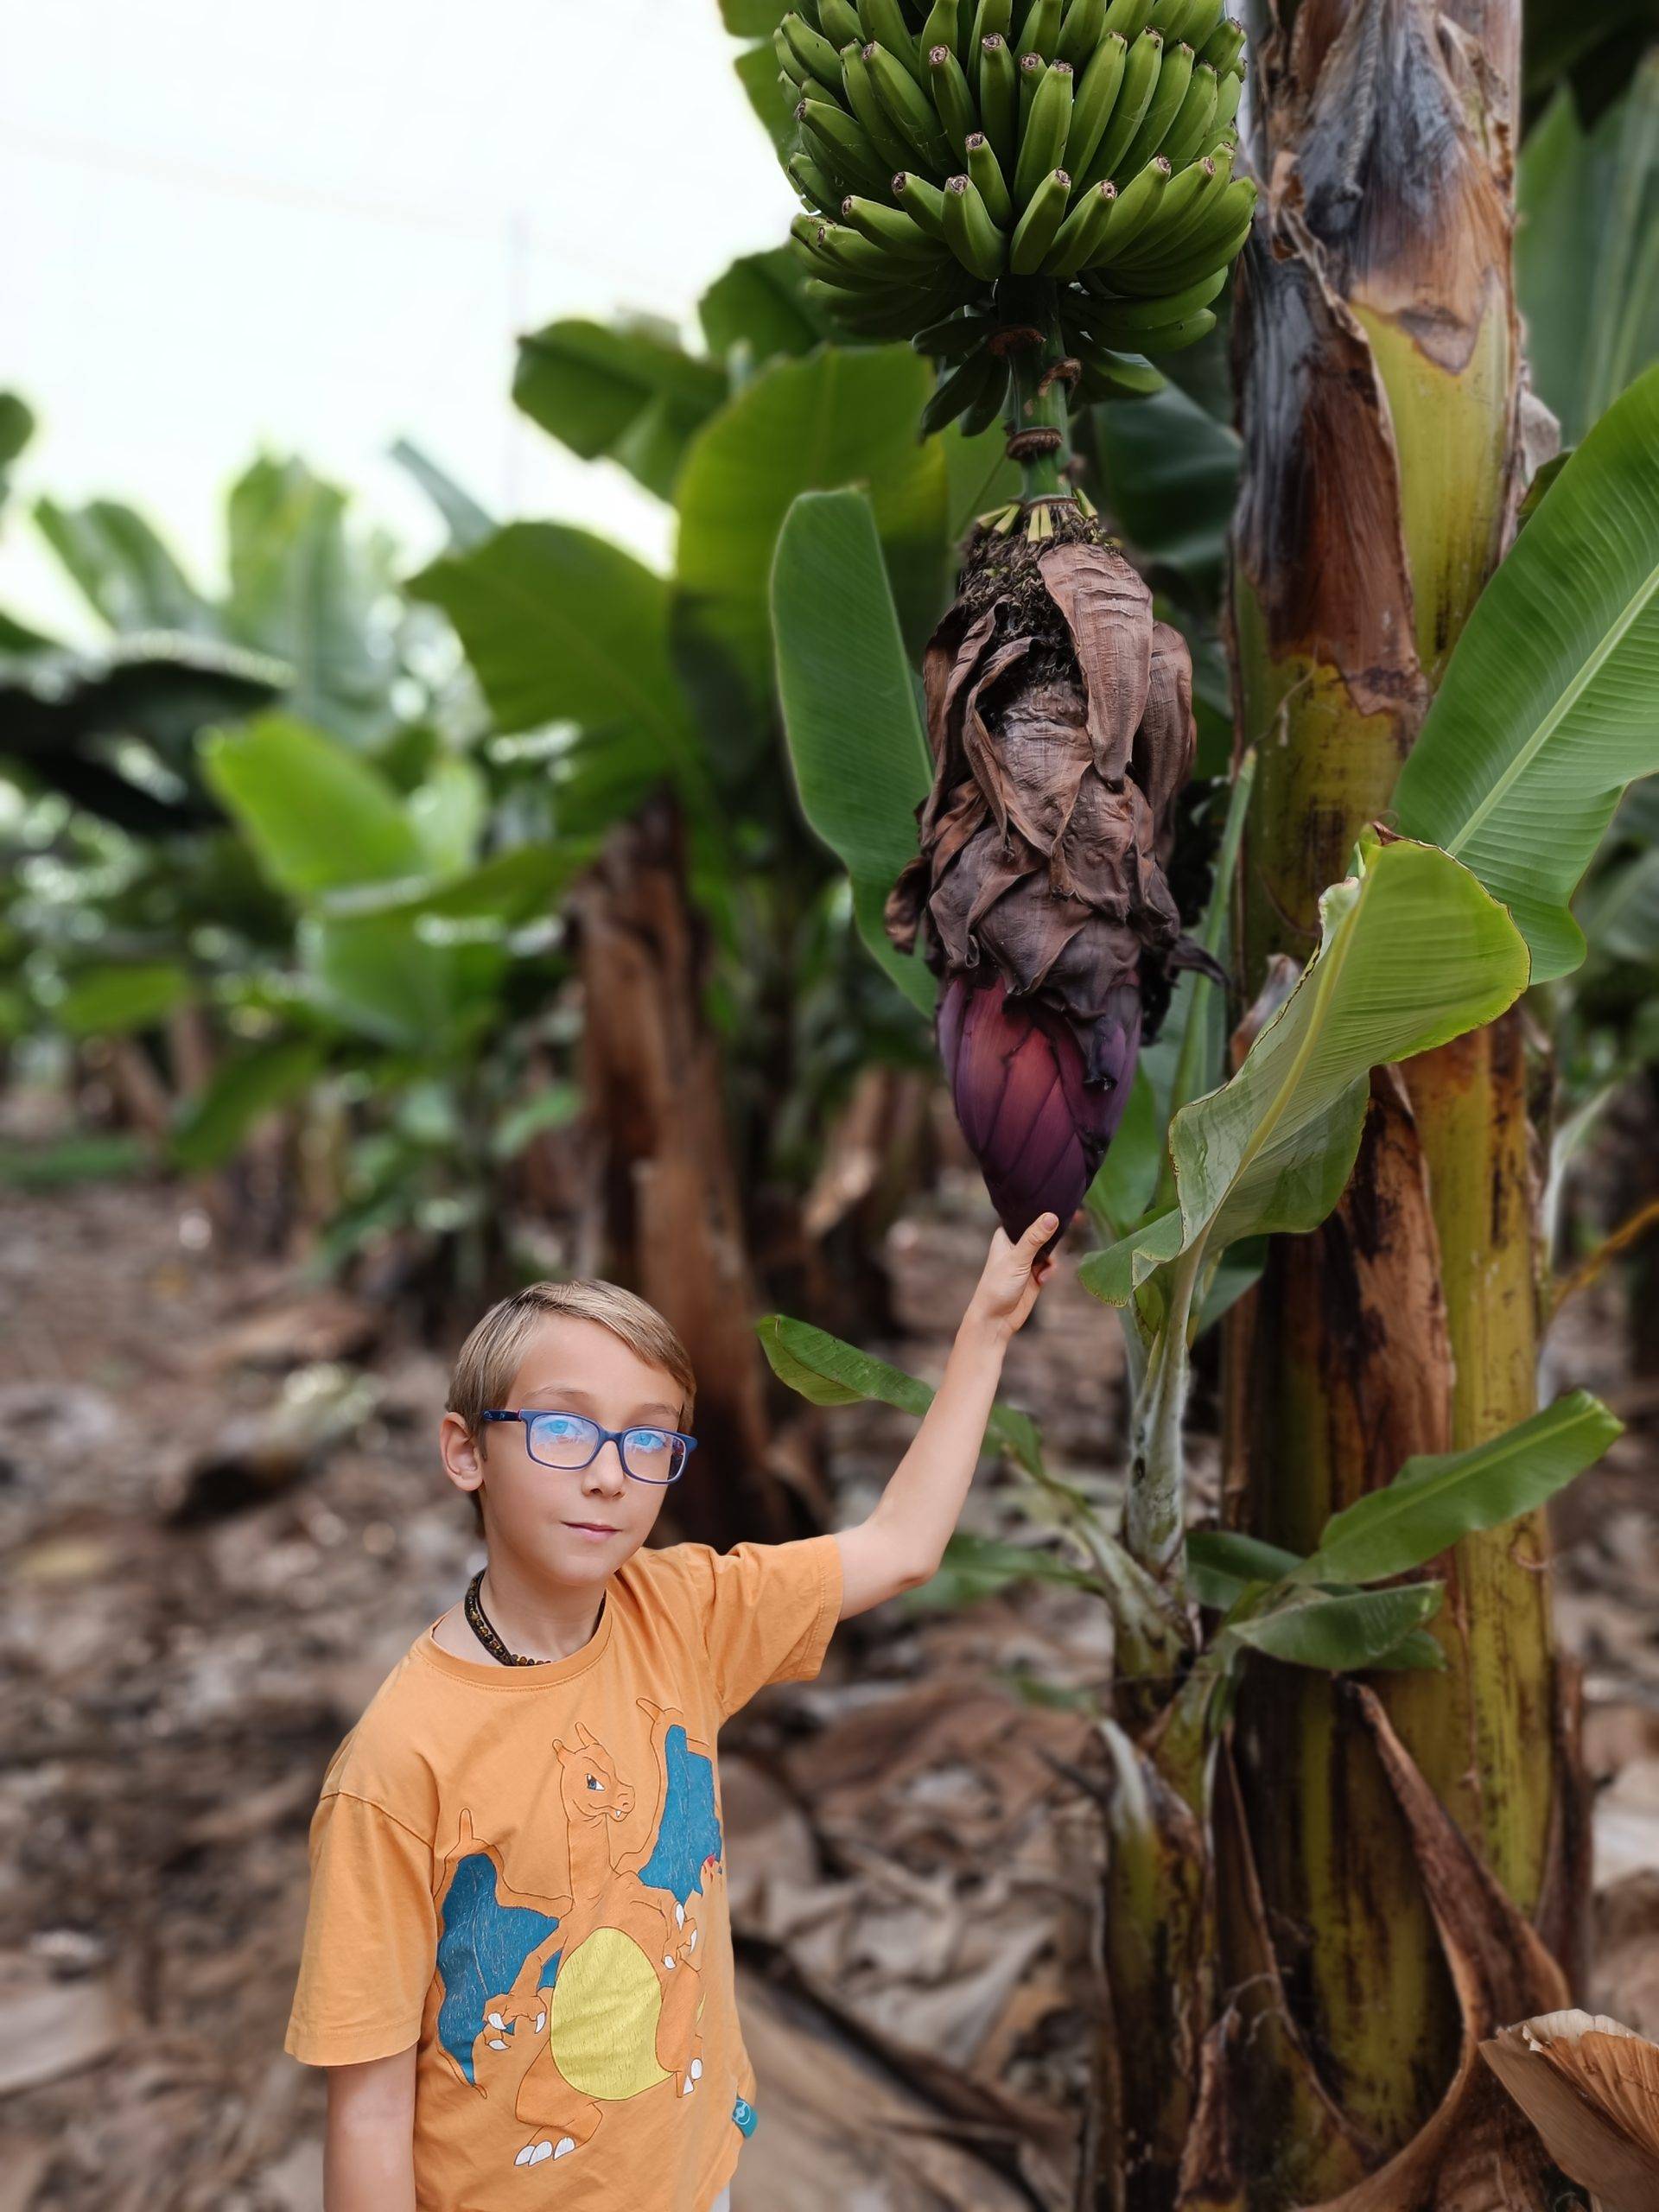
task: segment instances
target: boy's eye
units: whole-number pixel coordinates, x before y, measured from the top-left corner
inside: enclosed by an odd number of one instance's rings
[[[545,1421],[546,1433],[555,1439],[568,1439],[578,1433],[579,1424],[574,1418],[568,1416],[552,1416]]]
[[[647,1428],[639,1428],[632,1432],[632,1440],[642,1452],[656,1452],[666,1450],[667,1438],[663,1431]]]

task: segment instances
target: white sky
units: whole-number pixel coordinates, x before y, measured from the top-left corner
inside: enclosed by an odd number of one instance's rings
[[[562,315],[639,308],[680,318],[734,254],[779,242],[795,204],[736,81],[715,0],[285,0],[280,10],[263,0],[54,0],[10,13],[0,103],[0,382],[29,399],[41,424],[19,480],[20,495],[119,496],[139,506],[200,575],[217,572],[223,488],[257,449],[296,453],[352,488],[417,559],[439,539],[423,499],[385,455],[396,436],[410,436],[494,512],[578,519],[663,560],[670,540],[664,512],[617,470],[569,457],[509,404],[514,335]],[[0,606],[67,632],[75,609],[14,504],[0,534]]]

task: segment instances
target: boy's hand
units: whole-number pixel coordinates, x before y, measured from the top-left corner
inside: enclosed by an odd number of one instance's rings
[[[1033,1222],[1016,1244],[1000,1226],[994,1234],[984,1268],[964,1317],[963,1328],[983,1327],[1005,1342],[1022,1326],[1056,1265],[1053,1255],[1043,1255],[1042,1249],[1060,1226],[1055,1214],[1045,1212]]]

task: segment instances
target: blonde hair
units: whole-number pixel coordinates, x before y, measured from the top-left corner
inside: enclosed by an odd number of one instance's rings
[[[696,1393],[696,1374],[682,1339],[664,1318],[645,1300],[619,1286],[597,1279],[536,1281],[491,1307],[473,1328],[457,1357],[446,1402],[447,1410],[461,1418],[475,1441],[483,1432],[482,1414],[502,1406],[522,1358],[524,1348],[537,1323],[546,1316],[592,1321],[610,1332],[649,1364],[668,1374],[683,1392],[682,1423],[690,1420]],[[481,1505],[475,1492],[474,1503],[482,1526]]]

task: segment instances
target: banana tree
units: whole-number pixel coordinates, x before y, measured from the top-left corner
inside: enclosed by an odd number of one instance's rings
[[[1065,468],[1068,375],[1063,267],[1036,314],[1026,283],[1039,195],[1039,162],[1019,161],[1067,35],[1111,36],[1090,8],[1030,11],[1016,41],[1036,58],[1025,107],[998,108],[999,38],[948,7],[841,11],[825,1],[779,26],[803,132],[789,168],[814,218],[797,238],[872,332],[929,313],[918,342],[944,365],[935,412],[984,401],[955,361],[1012,362],[999,390],[1025,498],[983,530],[924,666],[925,737],[869,513],[855,493],[803,499],[784,530],[772,582],[780,681],[803,804],[848,868],[864,933],[902,988],[929,988],[876,941],[884,908],[904,953],[916,918],[940,982],[940,1046],[1005,1219],[1072,1198],[1130,1065],[1126,970],[1143,1020],[1187,957],[1153,1096],[1153,1159],[1120,1166],[1126,1118],[1089,1207],[1109,1236],[1083,1279],[1123,1316],[1135,1394],[1124,1524],[1109,1532],[1001,1439],[1112,1613],[1118,1694],[1100,1730],[1108,1853],[1102,2031],[1083,2201],[1116,2207],[1340,2202],[1345,2208],[1551,2202],[1549,2175],[1476,2072],[1475,2045],[1493,2023],[1562,2000],[1583,1856],[1572,1784],[1571,1717],[1537,1567],[1543,1502],[1602,1451],[1617,1425],[1579,1395],[1539,1412],[1518,1000],[1529,982],[1568,973],[1583,948],[1566,907],[1627,781],[1659,764],[1659,733],[1643,702],[1659,645],[1659,371],[1635,384],[1555,478],[1491,584],[1525,486],[1505,149],[1517,60],[1513,16],[1492,8],[1455,34],[1420,6],[1300,11],[1265,47],[1259,173],[1272,177],[1235,319],[1244,479],[1232,553],[1232,664],[1240,746],[1211,910],[1145,921],[1166,791],[1192,741],[1160,696],[1144,596],[1109,558],[1094,563],[1086,626],[1064,555],[1099,534]],[[1268,1272],[1230,1319],[1226,1525],[1190,1540],[1182,1446],[1192,1346],[1265,1239]],[[1143,912],[1066,868],[1066,810],[1104,758],[1124,820]],[[812,1395],[883,1395],[850,1354],[772,1322],[766,1339],[781,1373]],[[1249,1014],[1224,1058],[1205,955],[1228,946]],[[1408,118],[1433,137],[1401,220],[1387,159]],[[1117,966],[1058,958],[1108,916],[1133,937]],[[1353,194],[1344,117],[1376,131],[1376,194]],[[960,999],[991,982],[1000,1024],[980,1056]],[[973,131],[940,48],[978,68]],[[883,197],[881,124],[908,146]],[[1007,210],[972,173],[996,151]],[[1134,254],[1103,290],[1133,302]],[[933,120],[871,48],[897,59]],[[1066,760],[1063,800],[1038,771]]]

